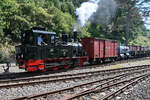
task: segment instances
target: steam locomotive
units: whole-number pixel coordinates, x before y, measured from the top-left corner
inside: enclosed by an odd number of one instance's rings
[[[82,47],[82,45],[79,41],[78,43],[76,38],[77,36],[77,32],[74,32],[74,42],[72,42],[72,40],[68,35],[64,34],[62,34],[62,41],[58,41],[60,40],[58,39],[55,32],[49,32],[42,28],[32,28],[32,29],[24,31],[22,34],[21,39],[21,45],[17,46],[16,47],[16,58],[17,64],[18,64],[20,69],[24,69],[28,71],[36,71],[40,70],[45,71],[50,69],[55,70],[59,69],[60,68],[66,68],[66,69],[72,66],[82,66],[84,61],[88,61],[88,57],[84,54]],[[40,45],[42,46],[37,45],[38,40],[37,39],[39,35],[42,35],[43,37],[43,41],[48,45]]]
[[[83,66],[83,63],[88,61],[91,64],[97,64],[107,61],[105,60],[110,60],[112,61],[131,57],[135,57],[148,56],[149,54],[149,50],[147,47],[135,46],[119,46],[117,42],[118,41],[95,38],[82,38],[80,42],[78,41],[77,40],[77,32],[74,32],[73,39],[69,36],[66,34],[62,34],[62,39],[60,40],[57,36],[55,32],[51,32],[47,31],[43,28],[37,28],[35,27],[25,31],[21,34],[21,45],[16,46],[16,61],[20,69],[24,69],[29,72],[34,71],[38,71],[57,70],[63,68],[68,69],[69,67],[76,66]],[[39,35],[42,35],[43,41],[47,44],[39,45],[38,44],[38,39],[37,39]]]

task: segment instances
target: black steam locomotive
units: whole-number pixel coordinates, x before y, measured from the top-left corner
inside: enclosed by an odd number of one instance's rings
[[[21,39],[22,43],[20,44],[22,45],[16,46],[16,55],[17,65],[18,63],[19,67],[28,71],[35,71],[40,70],[45,71],[49,69],[56,70],[60,68],[68,68],[71,66],[75,66],[79,65],[82,66],[84,60],[87,60],[87,55],[86,57],[84,51],[83,53],[82,44],[78,42],[77,41],[77,32],[74,32],[74,39],[73,39],[69,36],[66,34],[62,34],[62,38],[61,41],[60,41],[55,32],[49,32],[42,28],[32,28],[32,29],[24,31],[22,34]],[[43,43],[42,45],[38,45],[38,36],[41,35],[42,35]]]

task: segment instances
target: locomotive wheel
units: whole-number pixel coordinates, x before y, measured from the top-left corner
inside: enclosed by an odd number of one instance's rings
[[[64,65],[64,68],[67,69],[69,68],[69,65]]]
[[[90,58],[89,61],[90,65],[93,65],[94,63],[93,59]]]
[[[51,70],[56,71],[58,70],[58,67],[52,67],[54,68]]]
[[[48,70],[44,69],[43,68],[42,72],[46,72]]]
[[[76,59],[77,60],[73,60],[72,68],[73,67],[77,67],[78,66],[78,62],[80,62]]]

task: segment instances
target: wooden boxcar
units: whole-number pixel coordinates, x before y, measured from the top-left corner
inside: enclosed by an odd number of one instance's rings
[[[113,60],[117,58],[118,56],[118,45],[117,41],[112,40],[108,40],[97,38],[82,38],[82,43],[84,51],[86,52],[89,58],[89,62],[92,63],[96,61],[97,62],[102,62],[104,60],[109,59]]]

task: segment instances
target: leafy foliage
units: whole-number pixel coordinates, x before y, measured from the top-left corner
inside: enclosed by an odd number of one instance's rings
[[[22,30],[28,29],[34,26],[44,27],[48,29],[50,31],[54,31],[59,35],[63,32],[67,33],[68,34],[72,34],[73,28],[73,26],[76,20],[75,9],[81,5],[81,3],[88,1],[89,0],[0,0],[0,39],[3,41],[1,42],[7,44],[13,42],[19,42],[20,40],[20,34]],[[139,12],[140,12],[135,1],[139,1],[137,0],[116,0],[117,3],[118,1],[118,9],[116,13],[115,17],[112,18],[110,23],[107,25],[101,25],[94,23],[88,23],[86,27],[82,28],[79,33],[79,38],[84,37],[96,37],[112,39],[120,41],[121,43],[125,43],[126,40],[130,43],[134,43],[133,40],[136,40],[139,35],[143,35],[146,33],[146,29],[144,25],[144,23],[141,16]],[[129,24],[128,22],[128,18],[130,18]],[[142,2],[149,2],[146,0]]]
[[[0,2],[0,14],[1,18],[0,31],[0,36],[3,40],[3,42],[9,41],[3,37],[6,37],[10,39],[9,43],[10,42],[18,42],[20,39],[20,34],[22,30],[25,30],[30,28],[34,26],[44,27],[48,29],[50,31],[54,31],[58,33],[59,34],[63,32],[70,33],[71,33],[72,28],[73,24],[75,21],[73,17],[75,16],[74,13],[75,8],[72,2],[67,2],[66,4],[57,0],[51,0],[53,1],[45,0],[42,1],[40,0],[2,0]],[[64,4],[64,6],[66,7],[62,8]],[[64,12],[63,10],[64,8]]]
[[[14,47],[8,47],[13,43],[19,43],[20,39],[21,31],[24,30],[28,29],[35,26],[38,27],[44,27],[48,29],[50,31],[55,31],[59,37],[63,33],[72,34],[74,25],[76,22],[77,17],[75,14],[75,8],[80,7],[81,3],[88,1],[89,0],[0,0],[0,41],[1,39],[0,46],[0,62],[8,61],[8,58],[14,58],[13,54],[14,56],[15,51]],[[137,5],[137,2],[142,1],[140,0],[114,0],[118,3],[118,8],[114,17],[112,17],[110,22],[106,25],[102,25],[94,23],[87,23],[86,27],[84,27],[80,29],[78,37],[80,38],[85,37],[97,37],[116,40],[123,44],[127,43],[132,44],[149,46],[150,47],[149,43],[149,39],[144,37],[145,34],[147,34],[145,26],[140,13],[146,14],[150,11],[147,7],[146,9],[148,10],[138,10],[142,7],[139,7],[144,3],[150,2],[149,0],[142,0],[143,1]],[[143,6],[142,9],[144,9],[145,8]]]

